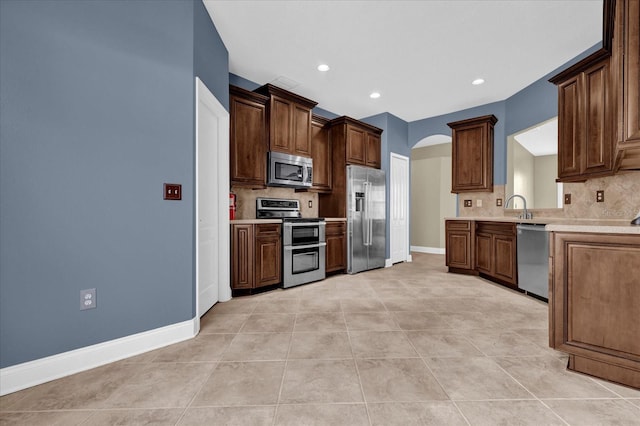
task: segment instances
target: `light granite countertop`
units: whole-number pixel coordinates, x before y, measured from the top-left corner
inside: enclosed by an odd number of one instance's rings
[[[640,234],[640,226],[630,224],[630,220],[610,219],[584,219],[543,217],[531,219],[521,219],[514,217],[448,217],[444,220],[464,220],[485,221],[506,222],[511,223],[534,224],[546,225],[545,229],[552,232],[556,231],[563,232],[609,233],[626,234]]]

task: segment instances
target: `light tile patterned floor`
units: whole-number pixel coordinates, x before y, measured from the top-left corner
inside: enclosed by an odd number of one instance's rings
[[[640,392],[566,371],[566,356],[547,347],[547,304],[479,278],[446,273],[443,256],[414,253],[414,262],[359,274],[334,276],[322,282],[240,298],[217,305],[203,317],[201,334],[191,340],[2,397],[0,401],[0,425],[290,425],[615,425],[640,425]]]

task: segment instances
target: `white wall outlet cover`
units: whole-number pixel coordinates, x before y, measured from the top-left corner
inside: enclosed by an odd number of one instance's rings
[[[482,207],[482,200],[480,199],[478,199],[476,203],[477,207]]]

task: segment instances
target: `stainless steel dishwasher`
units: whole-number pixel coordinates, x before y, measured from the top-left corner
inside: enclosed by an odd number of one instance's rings
[[[548,301],[548,262],[549,252],[548,231],[545,230],[545,225],[535,224],[517,224],[517,252],[518,274],[518,287],[528,293]]]

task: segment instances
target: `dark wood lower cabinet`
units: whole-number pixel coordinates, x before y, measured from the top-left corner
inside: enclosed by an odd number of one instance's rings
[[[638,272],[640,268],[640,235],[552,232],[550,242],[550,323],[549,338],[551,347],[570,354],[569,369],[640,389],[640,282]]]
[[[326,273],[338,272],[346,270],[346,222],[326,222]]]
[[[231,286],[232,290],[248,290],[281,283],[281,269],[282,248],[280,224],[232,224],[231,228],[232,242],[231,240],[232,268]]]
[[[475,263],[473,258],[474,248],[474,231],[473,233],[474,222],[465,220],[447,220],[445,223],[446,245],[446,263],[450,272],[469,273],[475,273]]]
[[[449,272],[469,274],[479,274],[498,283],[517,288],[517,260],[516,227],[515,223],[505,222],[464,220],[446,220],[445,225],[446,253],[446,262]]]
[[[476,222],[476,230],[475,237],[476,245],[475,249],[476,269],[478,272],[487,276],[502,284],[517,288],[517,264],[516,227],[515,223],[487,222]]]

